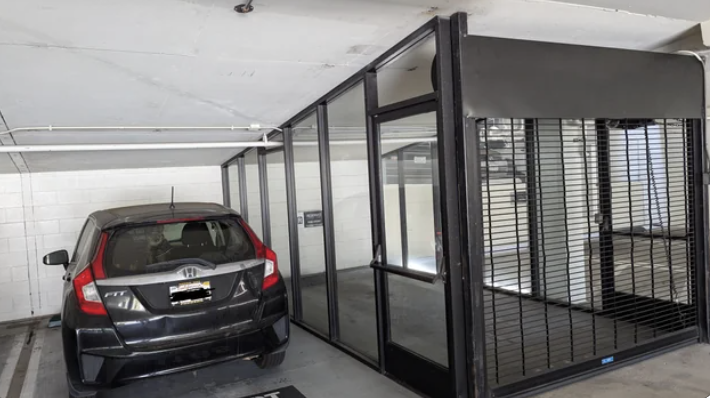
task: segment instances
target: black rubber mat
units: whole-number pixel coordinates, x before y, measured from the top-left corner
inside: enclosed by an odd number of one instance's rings
[[[288,386],[276,390],[260,393],[255,395],[251,395],[243,398],[307,398],[293,386]]]

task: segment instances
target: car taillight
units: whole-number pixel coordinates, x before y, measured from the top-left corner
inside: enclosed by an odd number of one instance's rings
[[[92,315],[107,315],[107,312],[101,300],[100,294],[95,284],[95,280],[105,279],[105,272],[103,266],[103,259],[108,237],[108,233],[102,233],[100,240],[99,247],[93,260],[90,266],[74,277],[73,281],[79,307],[84,313]]]
[[[270,249],[262,245],[265,252],[265,271],[263,285],[262,289],[266,289],[274,285],[278,282],[279,278],[277,257],[275,253]]]
[[[95,315],[108,315],[103,304],[99,293],[94,281],[91,268],[86,268],[73,279],[74,286],[78,301],[79,308],[86,314]]]
[[[277,257],[274,251],[264,245],[258,238],[251,228],[247,224],[242,222],[242,224],[253,243],[257,257],[265,259],[264,272],[264,278],[262,286],[262,290],[265,290],[275,285],[279,281],[278,262]]]

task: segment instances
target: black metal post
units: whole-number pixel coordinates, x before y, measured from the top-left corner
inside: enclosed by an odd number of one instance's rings
[[[378,108],[377,78],[375,71],[365,73],[364,82],[365,108],[368,113],[366,117],[366,125],[368,156],[368,164],[370,191],[371,221],[371,231],[373,247],[373,262],[386,263],[386,250],[384,216],[382,197],[382,175],[381,170],[382,164],[379,126],[371,112]],[[375,269],[374,274],[376,311],[378,334],[378,344],[379,370],[384,373],[386,368],[386,345],[390,339],[389,316],[389,306],[387,282],[387,276],[384,271]]]
[[[248,206],[247,184],[246,179],[246,168],[244,156],[237,157],[238,176],[238,180],[240,201],[240,211],[241,215],[245,220],[249,221]]]
[[[537,207],[538,203],[537,186],[536,151],[535,145],[536,141],[536,124],[534,119],[524,119],[526,151],[526,174],[528,218],[528,247],[530,259],[531,287],[532,296],[537,297],[541,296],[540,283],[539,247],[538,238],[538,211]]]
[[[401,247],[401,257],[402,267],[406,269],[408,268],[409,255],[408,240],[408,232],[406,202],[406,186],[404,165],[405,159],[404,151],[400,149],[397,152],[397,165],[398,187],[399,208]]]
[[[690,212],[693,216],[692,222],[693,228],[691,243],[694,247],[694,258],[696,279],[695,294],[694,298],[697,308],[698,327],[700,341],[704,343],[710,343],[710,289],[708,285],[710,280],[707,257],[707,222],[708,216],[707,211],[708,195],[707,188],[704,183],[704,175],[707,171],[705,164],[705,132],[703,120],[696,119],[687,123],[687,131],[688,137],[686,141],[692,145],[692,169],[692,180],[689,184]]]
[[[260,193],[262,221],[262,239],[265,245],[271,247],[271,231],[269,198],[268,185],[268,178],[266,154],[263,149],[259,149],[257,153],[258,174],[259,178]]]
[[[223,165],[221,168],[222,191],[223,195],[223,205],[228,208],[231,207],[230,187],[229,182],[229,171],[227,165]]]
[[[432,178],[432,189],[433,199],[432,197],[435,232],[435,245],[436,251],[435,255],[436,267],[437,272],[441,271],[440,267],[443,262],[442,230],[442,215],[441,192],[440,180],[439,176],[440,170],[438,163],[439,159],[438,152],[439,145],[436,143],[430,143],[430,159]],[[451,30],[447,25],[447,31]],[[440,109],[436,112],[443,112]],[[453,130],[452,132],[448,134],[453,134]]]
[[[292,299],[293,317],[295,321],[299,322],[303,319],[302,302],[302,293],[300,287],[300,258],[298,228],[298,221],[296,197],[294,154],[292,128],[288,127],[283,131],[284,141],[284,158],[288,221],[291,274]]]
[[[454,72],[458,65],[459,59],[453,55],[458,53],[458,45],[461,38],[461,29],[467,29],[465,22],[458,19],[452,23],[447,19],[439,18],[436,25],[437,55],[436,63],[438,104],[437,115],[437,143],[432,145],[432,165],[436,237],[441,245],[441,253],[437,253],[437,262],[442,261],[444,273],[449,371],[452,397],[469,398],[471,386],[469,375],[470,364],[468,360],[473,358],[473,342],[468,333],[472,324],[471,311],[467,311],[471,295],[468,286],[471,271],[470,264],[462,258],[463,246],[466,242],[461,233],[467,227],[462,218],[466,213],[460,211],[461,199],[465,192],[461,187],[465,182],[460,161],[458,146],[463,135],[460,123],[462,119],[460,104],[455,101],[461,90],[459,75]]]
[[[455,114],[455,148],[445,147],[440,153],[447,157],[450,153],[456,153],[459,186],[458,197],[460,228],[456,229],[449,225],[445,235],[448,245],[458,243],[459,251],[447,250],[447,255],[461,255],[460,259],[449,259],[448,264],[461,264],[463,268],[459,280],[465,282],[463,310],[466,322],[466,347],[468,374],[473,374],[468,386],[470,397],[482,398],[491,397],[487,379],[486,357],[486,331],[483,263],[485,265],[483,215],[483,197],[481,175],[480,139],[474,119],[469,115],[465,115],[462,108],[461,63],[462,41],[468,34],[467,22],[468,18],[467,13],[457,13],[452,17],[451,30],[453,57],[454,106]],[[455,218],[448,215],[442,218],[445,222],[453,222]],[[452,292],[446,298],[454,301],[458,298]],[[461,338],[456,338],[457,348],[461,348]],[[456,333],[460,333],[460,326],[453,328]],[[454,272],[457,267],[451,267],[450,272]],[[450,274],[450,281],[457,280]],[[460,237],[460,242],[456,241],[457,233]],[[446,195],[448,201],[452,195]]]
[[[612,198],[611,175],[610,136],[606,120],[598,118],[595,122],[597,138],[598,189],[599,201],[599,230],[600,274],[602,305],[603,312],[615,310],[615,285],[612,210]]]
[[[327,111],[327,107],[325,104],[317,105],[317,117],[319,152],[321,185],[321,196],[323,216],[323,230],[326,272],[326,284],[329,318],[329,336],[331,341],[337,341],[339,338],[339,320],[337,288],[337,272],[334,231],[334,222],[332,192],[332,184],[330,155],[329,144],[329,133]]]

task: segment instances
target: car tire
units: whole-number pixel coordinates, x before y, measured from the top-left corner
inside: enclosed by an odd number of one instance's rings
[[[78,395],[74,394],[71,392],[69,392],[68,395],[69,398],[100,398],[100,396],[98,393],[94,393],[90,395]]]
[[[255,364],[262,369],[268,369],[277,367],[282,364],[285,358],[285,352],[280,352],[278,353],[266,354],[261,356],[254,360]]]
[[[88,392],[82,392],[76,389],[67,375],[67,379],[68,395],[69,398],[100,398],[101,396],[98,391]]]

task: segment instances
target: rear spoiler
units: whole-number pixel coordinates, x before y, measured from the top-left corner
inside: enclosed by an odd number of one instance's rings
[[[221,213],[198,215],[186,212],[182,213],[176,212],[172,213],[147,216],[136,216],[119,219],[109,222],[103,226],[102,231],[109,231],[128,226],[136,226],[149,225],[168,224],[195,221],[207,221],[231,218],[241,219],[241,217],[237,212],[225,213]]]

